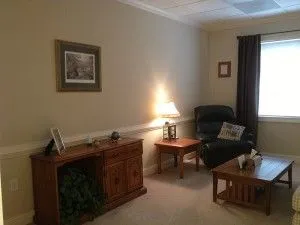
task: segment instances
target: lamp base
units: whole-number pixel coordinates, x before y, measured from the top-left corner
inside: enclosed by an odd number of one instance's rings
[[[176,124],[171,124],[167,121],[163,127],[163,139],[173,140],[177,139],[176,132]]]

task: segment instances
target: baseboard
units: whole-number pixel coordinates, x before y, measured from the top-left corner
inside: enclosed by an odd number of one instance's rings
[[[34,213],[33,209],[32,211],[19,215],[15,217],[10,218],[6,220],[4,220],[4,225],[24,225],[31,224],[33,220]],[[144,176],[155,174],[157,171],[157,164],[155,164],[147,168],[144,168],[143,171]],[[174,160],[175,159],[171,158],[162,163],[162,169],[165,169],[173,166]],[[190,159],[195,157],[195,152],[191,152],[193,153],[186,154],[184,158],[185,159]]]
[[[262,155],[270,156],[279,157],[286,158],[291,160],[295,160],[293,161],[297,164],[300,164],[300,156],[296,155],[290,155],[280,154],[268,152],[262,152]]]
[[[196,152],[192,152],[187,154],[184,156],[184,159],[191,159],[196,157]]]
[[[143,175],[146,176],[154,174],[157,172],[158,166],[159,165],[155,164],[147,168],[144,168],[143,171]],[[173,159],[169,159],[165,161],[163,161],[161,167],[162,165],[162,169],[164,169],[168,168],[172,166],[174,161]]]
[[[159,165],[155,164],[147,168],[144,168],[143,171],[143,175],[146,176],[154,174],[157,172],[158,166]],[[174,162],[174,159],[172,158],[167,160],[163,162],[162,163],[162,169],[165,169],[173,166]],[[193,152],[186,154],[184,157],[184,159],[191,159],[195,157],[195,152]]]
[[[30,212],[22,214],[12,218],[5,220],[4,221],[4,225],[24,225],[31,224],[33,220],[34,212],[35,211],[30,211]],[[144,176],[155,174],[157,171],[157,164],[155,164],[147,168],[144,168],[143,171]],[[172,166],[174,161],[173,158],[167,160],[162,163],[162,169],[164,169],[168,168]],[[191,153],[186,155],[187,158],[191,158]]]
[[[33,220],[34,212],[32,209],[32,211],[19,215],[15,217],[10,218],[6,220],[4,220],[4,225],[25,225],[32,224]]]

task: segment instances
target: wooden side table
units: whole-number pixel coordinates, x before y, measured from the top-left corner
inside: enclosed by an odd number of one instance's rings
[[[174,167],[177,167],[178,163],[177,162],[177,157],[179,154],[180,160],[179,159],[180,172],[180,178],[183,178],[183,159],[184,155],[191,152],[196,151],[196,169],[198,172],[199,168],[199,153],[198,149],[199,145],[201,142],[198,140],[191,139],[187,138],[178,138],[180,139],[170,140],[162,140],[155,143],[157,149],[158,155],[158,174],[162,173],[161,172],[161,153],[173,154],[174,156]]]

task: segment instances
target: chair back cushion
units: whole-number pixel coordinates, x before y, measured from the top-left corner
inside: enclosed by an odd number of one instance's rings
[[[207,105],[203,106],[199,106],[194,109],[195,118],[196,126],[196,132],[199,133],[208,133],[213,134],[211,133],[218,135],[223,124],[223,122],[232,122],[236,119],[235,118],[232,108],[228,106],[220,105]]]

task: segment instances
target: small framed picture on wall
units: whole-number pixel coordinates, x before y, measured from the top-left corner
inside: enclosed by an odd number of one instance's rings
[[[58,154],[60,155],[65,152],[65,148],[66,149],[62,138],[60,132],[58,128],[50,128],[51,133],[52,137],[54,140]]]
[[[218,77],[220,78],[231,77],[231,61],[222,61],[224,62],[219,62],[218,65]]]

